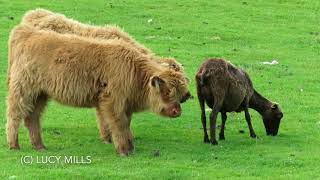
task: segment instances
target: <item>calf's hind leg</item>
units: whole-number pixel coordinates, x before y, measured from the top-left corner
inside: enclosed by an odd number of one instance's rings
[[[19,112],[19,111],[15,102],[10,102],[8,103],[7,118],[6,130],[7,138],[7,142],[9,146],[10,149],[20,149],[19,143],[18,140],[18,133],[21,120],[23,117],[24,116],[23,113]]]
[[[198,95],[199,103],[200,103],[201,113],[201,121],[202,123],[204,136],[203,141],[204,143],[208,143],[210,142],[209,139],[207,131],[206,120],[205,107],[204,100],[201,96],[200,98],[201,95]]]
[[[38,96],[35,102],[33,111],[24,119],[25,125],[28,129],[31,143],[36,150],[41,150],[46,149],[42,141],[41,134],[41,130],[40,121],[41,115],[47,103],[48,99],[49,98],[45,95],[42,95]]]
[[[203,130],[204,137],[203,140],[204,143],[208,143],[210,142],[209,139],[207,131],[206,122],[205,105],[205,100],[201,92],[202,90],[201,91],[202,86],[200,82],[200,77],[198,76],[196,77],[196,81],[197,93],[199,102],[201,110],[201,119]]]
[[[218,143],[216,139],[216,121],[218,113],[219,113],[223,103],[224,95],[223,91],[221,90],[219,91],[212,91],[215,92],[220,92],[219,95],[221,96],[218,96],[218,94],[214,96],[214,100],[212,108],[212,111],[210,115],[210,141],[212,145],[217,145]]]
[[[210,115],[210,141],[212,145],[217,145],[218,143],[216,139],[216,121],[217,115],[219,111],[215,110],[212,110],[211,114]]]
[[[225,124],[227,119],[227,115],[226,112],[221,112],[221,120],[222,118],[221,129],[219,135],[219,140],[225,140],[224,132],[225,128]]]
[[[33,108],[33,100],[31,96],[21,96],[21,93],[14,91],[14,89],[19,89],[17,88],[9,88],[9,92],[7,102],[7,122],[6,126],[7,142],[9,146],[10,149],[20,149],[19,143],[18,140],[18,133],[20,124],[22,119],[26,118]]]

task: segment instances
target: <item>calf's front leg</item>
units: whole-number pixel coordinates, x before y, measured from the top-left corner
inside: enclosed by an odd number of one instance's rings
[[[134,150],[132,133],[131,133],[130,129],[129,124],[126,117],[123,115],[118,116],[120,117],[110,117],[110,121],[108,118],[109,126],[112,135],[112,139],[114,143],[114,145],[117,151],[120,155],[122,155],[126,156]]]
[[[133,138],[132,134],[130,130],[130,122],[124,110],[122,113],[117,113],[112,111],[113,108],[106,108],[105,106],[102,112],[103,116],[106,118],[109,129],[111,133],[112,139],[112,140],[117,151],[120,155],[126,156],[130,154],[134,149],[133,142]]]
[[[245,116],[247,124],[248,124],[250,135],[251,138],[257,138],[257,137],[254,131],[253,127],[251,123],[251,118],[249,112],[248,107],[245,107],[244,112],[245,110]]]
[[[111,133],[108,126],[106,118],[104,116],[102,111],[100,107],[99,106],[96,110],[98,124],[99,128],[100,136],[102,140],[105,144],[109,144],[112,143],[111,137]]]
[[[224,134],[226,119],[227,121],[227,116],[226,112],[221,112],[221,120],[222,118],[221,128],[219,136],[219,140],[225,140],[225,135]]]

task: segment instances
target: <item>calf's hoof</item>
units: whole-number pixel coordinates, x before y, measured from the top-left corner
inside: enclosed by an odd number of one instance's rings
[[[103,143],[106,144],[111,144],[112,142],[112,140],[110,139],[103,139]]]
[[[111,144],[112,142],[112,138],[110,134],[106,134],[106,135],[101,136],[101,138],[104,144]]]
[[[129,145],[129,153],[133,153],[134,149],[134,147],[132,139],[129,139],[128,143]]]
[[[258,139],[258,136],[255,134],[251,134],[250,137],[254,139]]]
[[[20,150],[20,146],[18,145],[14,145],[16,146],[9,146],[9,149],[12,150]]]
[[[204,138],[203,142],[206,143],[210,143],[210,141],[208,137],[204,137]]]
[[[33,145],[33,148],[38,151],[45,151],[47,148],[42,144],[40,145]]]
[[[118,152],[120,156],[127,156],[132,153],[133,153],[134,147],[133,143],[131,143],[133,142],[129,140],[127,144],[119,145],[117,149],[117,153]]]
[[[239,133],[244,134],[246,132],[243,130],[239,130]]]
[[[117,149],[117,153],[118,152],[120,156],[127,156],[133,152],[134,148],[133,146],[131,147],[121,147]]]
[[[214,145],[218,145],[218,142],[215,140],[211,140],[211,144]]]
[[[219,136],[219,140],[225,140],[225,136],[220,134]]]

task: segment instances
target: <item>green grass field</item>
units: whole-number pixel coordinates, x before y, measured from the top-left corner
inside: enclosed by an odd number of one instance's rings
[[[0,179],[48,179],[96,179],[104,177],[111,179],[214,179],[218,178],[239,179],[320,179],[320,96],[320,61],[320,2],[316,0],[284,0],[256,1],[252,0],[179,1],[144,0],[138,1],[129,0],[119,1],[78,1],[74,0],[64,1],[21,1],[0,0],[0,57]],[[222,57],[243,68],[250,74],[256,89],[270,100],[280,103],[284,113],[278,136],[274,137],[266,136],[261,117],[256,112],[250,110],[255,131],[260,138],[256,140],[249,138],[249,132],[243,114],[229,114],[225,141],[220,141],[218,147],[202,143],[202,133],[200,117],[200,109],[196,98],[184,104],[182,116],[176,119],[163,118],[148,112],[134,114],[132,128],[135,138],[135,153],[128,157],[119,157],[115,152],[113,145],[103,144],[99,138],[94,109],[79,109],[63,106],[54,102],[50,103],[43,117],[43,130],[44,142],[48,150],[41,153],[32,149],[26,129],[21,125],[20,138],[21,151],[10,151],[7,146],[5,133],[6,113],[6,99],[7,43],[10,30],[19,23],[25,11],[40,7],[61,13],[85,23],[100,25],[107,24],[116,24],[122,27],[135,38],[153,51],[158,55],[175,57],[183,64],[188,75],[192,80],[190,90],[196,96],[194,76],[198,68],[206,57]],[[91,156],[92,164],[66,164],[62,163],[48,164],[20,164],[23,156],[41,157],[56,156]],[[262,61],[270,61],[274,59],[278,61],[277,65],[261,65]],[[244,129],[246,134],[240,134],[239,129]],[[222,122],[219,116],[218,123]]]

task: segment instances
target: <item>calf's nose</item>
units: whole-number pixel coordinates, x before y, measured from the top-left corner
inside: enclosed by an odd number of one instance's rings
[[[176,106],[171,109],[171,113],[170,113],[172,117],[177,117],[181,115],[181,108],[179,104],[176,104],[178,105],[174,105]]]
[[[175,116],[182,114],[181,113],[181,111],[177,109],[173,109],[172,111],[172,115]]]

